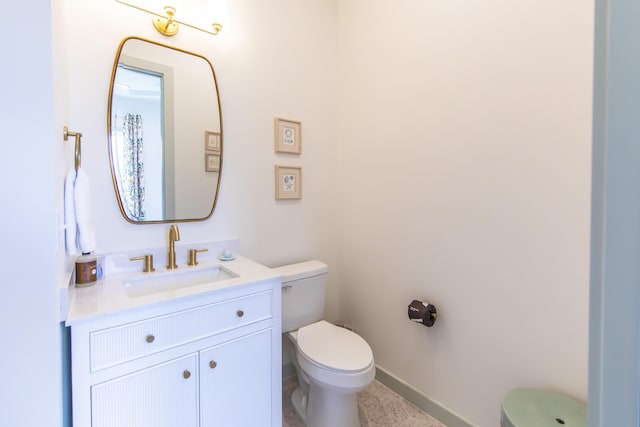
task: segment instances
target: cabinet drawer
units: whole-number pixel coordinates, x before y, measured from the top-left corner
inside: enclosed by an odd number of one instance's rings
[[[272,317],[273,303],[272,290],[209,305],[119,326],[90,333],[90,356],[92,372],[148,355],[232,329],[267,319]]]

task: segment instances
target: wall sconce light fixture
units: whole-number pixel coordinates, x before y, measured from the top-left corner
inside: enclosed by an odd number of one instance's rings
[[[179,29],[179,25],[175,22],[174,18],[176,11],[175,7],[169,6],[164,6],[166,17],[155,16],[152,18],[152,22],[157,31],[166,36],[172,36],[176,34]]]
[[[226,0],[207,0],[203,6],[203,0],[166,0],[166,2],[158,2],[158,0],[115,0],[118,2],[153,15],[152,22],[157,31],[166,36],[173,36],[178,32],[180,24],[214,35],[219,34],[227,20],[227,9]],[[171,6],[166,4],[171,2]]]

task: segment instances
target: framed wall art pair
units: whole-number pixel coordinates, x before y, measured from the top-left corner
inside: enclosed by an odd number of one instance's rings
[[[221,140],[219,132],[205,131],[205,172],[219,172],[220,168]]]
[[[274,148],[276,153],[297,154],[302,154],[301,122],[293,120],[275,117],[275,144]],[[302,168],[298,166],[289,166],[275,165],[275,194],[276,200],[297,199],[302,199]]]

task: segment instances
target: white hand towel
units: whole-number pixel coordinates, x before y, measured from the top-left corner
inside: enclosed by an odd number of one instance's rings
[[[89,178],[80,167],[77,171],[74,196],[75,200],[75,212],[78,229],[80,246],[82,253],[90,253],[95,251],[96,247],[96,241],[93,220],[91,210],[91,194]]]
[[[75,210],[74,193],[75,189],[76,173],[75,169],[71,169],[66,176],[64,188],[64,210],[65,232],[65,242],[67,251],[69,255],[73,255],[77,254],[76,233],[77,226],[76,221]]]

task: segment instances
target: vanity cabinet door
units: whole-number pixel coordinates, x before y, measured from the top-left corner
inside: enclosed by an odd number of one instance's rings
[[[244,427],[267,426],[272,424],[272,346],[272,329],[268,329],[200,351],[200,399],[201,427],[225,426]]]
[[[197,352],[180,358],[95,385],[91,387],[91,409],[92,427],[198,427],[198,361]]]

